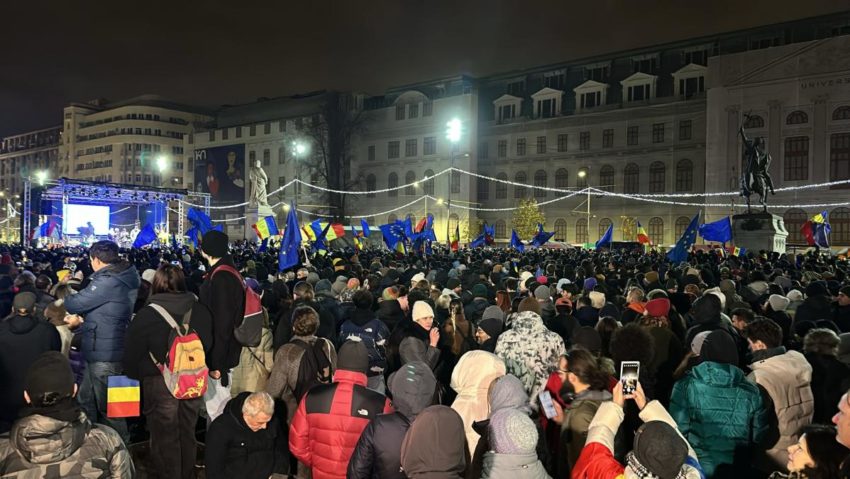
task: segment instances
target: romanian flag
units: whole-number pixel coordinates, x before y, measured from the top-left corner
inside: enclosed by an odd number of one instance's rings
[[[456,228],[454,234],[450,239],[450,247],[452,251],[458,251],[459,249],[460,234],[459,233],[459,225],[456,225]]]
[[[746,248],[734,247],[733,251],[733,255],[737,257],[740,257],[746,254]]]
[[[362,249],[362,240],[361,242],[362,232],[357,231],[355,226],[351,224],[351,228],[353,237],[353,242],[357,251],[361,251]]]
[[[264,240],[272,236],[276,236],[280,234],[274,217],[272,216],[266,216],[252,226],[258,237],[262,240]]]
[[[334,223],[330,224],[330,228],[328,228],[328,223],[315,220],[307,227],[302,227],[302,229],[308,238],[313,241],[320,237],[326,228],[328,229],[324,239],[328,240],[328,241],[344,237],[345,233],[344,226],[338,223]]]
[[[312,227],[312,225],[307,225],[301,227],[302,232],[308,241],[315,241],[321,233],[321,228],[317,233]]]
[[[646,231],[638,221],[637,224],[637,241],[641,244],[651,244],[651,241]]]
[[[138,417],[140,414],[140,388],[139,381],[134,380],[124,376],[109,376],[107,384],[107,418]]]
[[[828,213],[826,210],[816,215],[809,220],[805,222],[800,231],[806,239],[808,245],[812,246],[829,247],[828,236],[831,230],[831,226],[828,222]]]

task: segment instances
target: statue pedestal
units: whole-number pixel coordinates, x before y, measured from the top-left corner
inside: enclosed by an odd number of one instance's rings
[[[260,241],[256,233],[252,227],[256,223],[263,218],[267,216],[275,216],[275,214],[270,206],[266,205],[258,206],[254,206],[248,205],[245,210],[245,238],[250,241]]]
[[[773,252],[786,253],[786,239],[788,235],[782,217],[769,213],[746,213],[732,216],[732,224],[734,240],[736,246],[755,252],[762,250]]]

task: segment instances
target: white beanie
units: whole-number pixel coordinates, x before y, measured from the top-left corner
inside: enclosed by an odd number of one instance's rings
[[[592,291],[588,294],[591,301],[592,307],[596,309],[602,309],[605,305],[605,294],[597,291]]]
[[[768,298],[768,302],[773,310],[778,312],[781,311],[785,311],[790,303],[789,299],[783,296],[777,294],[773,294]]]
[[[156,270],[152,269],[147,269],[141,274],[141,279],[147,282],[152,284],[154,278],[156,273]]]
[[[412,320],[416,321],[422,318],[429,317],[433,317],[434,315],[433,309],[431,307],[427,302],[420,300],[415,303],[413,307],[412,314]]]
[[[803,293],[798,290],[794,289],[794,290],[789,291],[786,297],[791,301],[802,301],[803,299]]]
[[[721,291],[719,287],[714,287],[704,291],[703,296],[707,294],[713,294],[719,298],[721,305],[721,309],[724,310],[726,309],[726,295]]]
[[[415,274],[411,279],[411,286],[415,287],[418,282],[425,279],[425,274],[420,272],[420,273]]]

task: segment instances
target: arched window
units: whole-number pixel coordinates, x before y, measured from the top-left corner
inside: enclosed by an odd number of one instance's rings
[[[522,186],[515,186],[515,199],[521,199],[526,197],[526,187]],[[521,183],[523,184],[527,183],[527,176],[525,172],[520,171],[516,173],[514,181],[517,183]]]
[[[495,191],[495,199],[507,199],[507,184],[500,181],[496,182]],[[502,172],[497,174],[497,179],[507,181],[509,176]]]
[[[797,110],[790,113],[786,118],[786,125],[804,124],[808,122],[808,116],[805,112]]]
[[[611,219],[607,218],[603,218],[599,220],[598,229],[598,238],[602,238],[602,237],[607,231],[609,227],[611,227],[612,223]]]
[[[410,185],[405,188],[405,195],[409,196],[413,196],[416,194],[415,187],[411,184],[416,181],[416,174],[412,171],[407,171],[405,178],[405,184]]]
[[[425,171],[423,179],[423,191],[425,195],[429,195],[434,196],[434,178],[433,180],[434,173],[431,169]]]
[[[666,168],[663,162],[657,161],[650,164],[650,178],[649,189],[650,193],[661,193],[665,191],[665,182]]]
[[[624,170],[624,193],[629,194],[639,193],[639,168],[637,164],[633,163],[629,163]]]
[[[496,238],[507,238],[506,227],[506,222],[503,220],[497,220],[494,227],[494,231]]]
[[[388,215],[387,222],[389,224],[395,223],[396,222],[398,218],[396,214],[394,213],[392,213]]]
[[[623,219],[622,230],[622,241],[636,241],[637,235],[637,222],[635,218],[631,217],[627,217]]]
[[[832,116],[832,120],[850,120],[850,106],[840,106],[833,111]]]
[[[685,192],[692,191],[693,187],[693,163],[688,159],[682,159],[677,163],[676,170],[676,191],[681,192]]]
[[[449,227],[450,235],[454,235],[456,228],[459,223],[459,218],[457,214],[456,213],[452,213],[449,217]]]
[[[587,218],[579,218],[576,222],[576,243],[580,244],[584,244],[588,242],[587,227]]]
[[[807,220],[807,213],[801,209],[794,208],[786,211],[783,215],[783,219],[785,227],[789,234],[786,242],[793,244],[801,244],[805,242],[805,239],[803,235],[800,231],[803,225]]]
[[[649,223],[648,234],[651,242],[656,245],[663,244],[664,238],[664,226],[663,219],[659,217],[652,217]]]
[[[368,174],[366,180],[366,190],[369,191],[374,191],[376,188],[376,176],[373,174]],[[375,193],[369,193],[366,197],[373,198],[376,196]]]
[[[560,218],[555,221],[554,226],[554,240],[563,242],[567,241],[567,223],[565,219]]]
[[[683,235],[690,223],[690,218],[683,216],[681,216],[676,219],[675,226],[675,234],[674,239],[678,241],[679,238]]]
[[[387,188],[394,188],[398,187],[398,175],[394,172],[389,174]],[[391,190],[387,192],[389,197],[398,197],[398,190]]]
[[[744,128],[750,129],[763,128],[765,124],[763,117],[756,115],[752,115],[745,118],[743,124]]]
[[[830,135],[830,149],[829,153],[830,163],[830,181],[850,180],[850,132],[842,132],[840,133],[834,133]],[[833,187],[834,189],[841,188],[846,188],[849,186],[845,184],[843,185],[837,185]]]
[[[547,173],[543,170],[536,170],[534,177],[534,185],[538,187],[547,187]],[[546,190],[536,188],[533,195],[537,198],[546,198]]]
[[[561,168],[556,171],[555,176],[555,188],[568,188],[568,172],[565,168]]]
[[[600,180],[599,185],[601,189],[612,190],[614,185],[614,181],[615,171],[613,167],[609,165],[603,165],[600,170]]]
[[[829,239],[831,244],[837,246],[850,246],[850,209],[843,207],[833,209],[829,216],[829,220],[831,227],[831,231]]]

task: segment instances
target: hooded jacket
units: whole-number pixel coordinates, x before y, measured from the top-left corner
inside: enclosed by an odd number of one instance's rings
[[[16,315],[0,321],[0,433],[7,431],[18,416],[18,412],[24,405],[23,391],[26,372],[31,364],[43,353],[47,351],[61,351],[61,339],[56,327],[49,323],[31,316],[22,316]]]
[[[161,373],[152,360],[150,354],[161,364],[166,364],[166,354],[170,347],[169,339],[174,331],[162,316],[150,306],[144,306],[135,316],[127,331],[127,341],[123,359],[124,374],[136,380],[151,376],[160,376]],[[197,302],[192,293],[163,293],[150,296],[150,303],[156,304],[164,308],[178,324],[182,323],[184,315],[191,310],[189,325],[197,333],[206,353],[211,350],[213,340],[212,333],[212,315],[205,306]]]
[[[228,402],[223,413],[213,421],[207,432],[205,453],[206,477],[212,479],[238,477],[248,479],[266,479],[274,472],[281,472],[288,467],[284,456],[281,452],[283,445],[278,443],[281,439],[278,419],[274,416],[264,429],[253,431],[245,423],[242,412],[242,406],[250,393],[244,391]]]
[[[564,418],[562,424],[562,444],[566,442],[567,464],[571,468],[577,461],[586,441],[589,426],[600,405],[604,402],[612,399],[611,393],[606,390],[601,391],[588,389],[576,395],[569,408],[564,409]]]
[[[397,300],[383,300],[378,305],[377,317],[385,324],[391,333],[397,325],[405,319],[405,314]]]
[[[523,383],[529,396],[533,408],[537,407],[536,395],[544,389],[549,375],[554,369],[559,357],[566,352],[564,342],[560,336],[548,330],[544,325],[540,316],[531,311],[525,311],[516,315],[512,329],[501,334],[497,343],[495,354],[504,360],[508,372],[518,377]]]
[[[131,457],[118,434],[110,428],[92,425],[83,412],[79,412],[78,419],[70,422],[36,414],[23,417],[16,422],[9,436],[0,442],[0,476],[7,478],[99,478],[104,477],[129,479],[135,476],[135,470]]]
[[[372,311],[368,309],[355,308],[349,319],[342,323],[339,339],[340,343],[350,340],[362,342],[366,346],[369,356],[369,371],[366,376],[376,376],[382,374],[386,366],[386,359],[385,352],[386,342],[389,336],[389,331],[384,323],[378,319]]]
[[[348,479],[406,479],[405,473],[401,472],[401,444],[407,431],[420,412],[432,404],[436,387],[436,380],[428,365],[422,362],[411,362],[404,366],[390,378],[389,384],[393,397],[393,405],[397,412],[379,415],[372,420],[363,432],[355,448],[348,466],[347,475]]]
[[[805,357],[812,367],[812,379],[811,386],[814,399],[814,409],[813,422],[821,424],[829,424],[832,418],[838,411],[838,405],[841,397],[850,387],[850,367],[841,362],[835,356],[810,353],[806,353]]]
[[[410,479],[459,479],[463,477],[468,461],[468,450],[465,445],[462,420],[454,410],[445,406],[432,406],[422,411],[405,435],[401,450],[401,462],[404,474]]]
[[[794,317],[795,322],[808,321],[816,322],[822,319],[832,319],[834,316],[831,300],[826,296],[818,295],[807,297],[797,308]]]
[[[494,354],[482,351],[470,351],[460,358],[452,373],[451,388],[458,393],[451,407],[462,417],[470,458],[474,452],[480,436],[473,428],[473,423],[489,418],[488,390],[492,381],[506,374],[505,362]]]
[[[121,362],[124,353],[126,332],[130,322],[140,282],[139,274],[129,262],[123,261],[105,267],[91,275],[89,285],[77,294],[66,297],[63,303],[68,313],[84,315],[84,321],[75,332],[83,337],[81,350],[87,362]]]
[[[489,450],[484,456],[481,479],[549,479],[550,477],[539,460],[537,454],[498,454]]]
[[[290,451],[299,461],[312,470],[313,479],[336,478],[344,478],[352,454],[363,431],[371,420],[379,414],[393,412],[390,402],[384,395],[366,388],[367,378],[363,373],[340,369],[335,372],[333,384],[314,386],[302,399],[292,420],[289,438]]]
[[[222,371],[226,372],[238,364],[242,347],[234,336],[233,331],[244,317],[244,288],[238,277],[225,271],[215,273],[218,269],[225,265],[234,267],[231,257],[227,254],[217,262],[210,270],[200,288],[199,302],[206,305],[212,314],[214,340],[210,354],[207,358],[207,363],[210,371]]]

